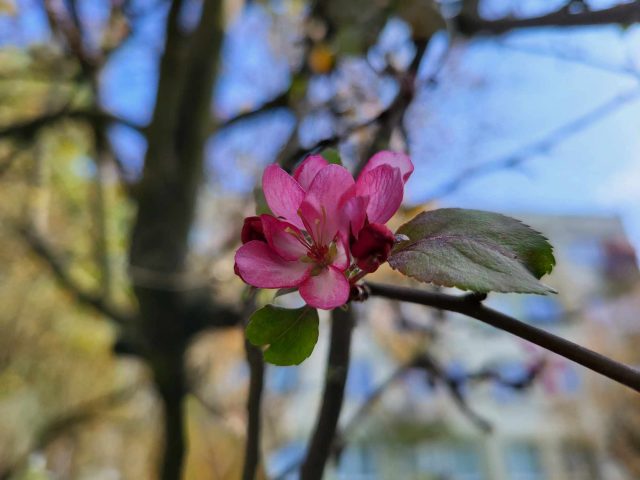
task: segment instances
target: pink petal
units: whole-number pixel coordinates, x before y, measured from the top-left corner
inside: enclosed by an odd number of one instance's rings
[[[282,258],[266,243],[259,241],[250,241],[238,249],[235,256],[235,260],[239,275],[248,284],[261,288],[288,288],[295,287],[308,278],[312,265],[297,261],[289,261]]]
[[[263,214],[260,218],[262,223],[264,234],[269,245],[277,254],[286,260],[298,260],[307,254],[307,248],[299,239],[303,236],[298,228],[288,222],[282,221],[270,215]]]
[[[352,189],[354,193],[348,192],[346,193],[341,200],[340,208],[342,215],[343,224],[340,230],[342,234],[348,237],[350,234],[357,235],[364,225],[366,217],[367,207],[369,200],[369,196],[355,196],[356,189],[355,185]]]
[[[403,153],[390,151],[381,151],[372,156],[362,171],[360,176],[371,170],[372,170],[381,165],[389,165],[392,167],[399,168],[400,170],[403,182],[406,183],[414,169],[412,162],[409,156]]]
[[[383,224],[390,219],[400,206],[403,198],[403,187],[404,187],[399,169],[386,165],[381,165],[366,172],[359,176],[356,186],[356,196],[369,197],[369,202],[367,206],[367,215],[370,222]]]
[[[348,192],[355,183],[347,169],[340,165],[330,164],[319,171],[310,186],[300,207],[301,213],[306,225],[311,229],[310,233],[317,244],[326,245],[333,240],[343,222],[343,215],[340,209],[340,202],[344,194]]]
[[[356,260],[356,263],[361,270],[370,273],[376,271],[381,264],[387,261],[390,252],[395,242],[395,238],[393,232],[384,225],[376,223],[368,223],[359,233],[356,241],[352,243],[350,247],[351,253]]]
[[[323,242],[323,233],[325,230],[327,220],[327,216],[322,210],[318,210],[311,202],[303,201],[300,207],[300,215],[306,231],[310,234],[315,244],[326,245],[331,242],[327,234],[327,240]]]
[[[275,216],[281,217],[300,228],[304,228],[297,212],[303,199],[305,194],[302,188],[295,179],[287,174],[279,165],[273,164],[267,167],[263,175],[262,182],[263,191],[268,205]]]
[[[305,191],[308,190],[311,184],[319,171],[329,164],[321,155],[310,155],[297,167],[293,174],[293,178],[298,181],[298,182]]]
[[[323,309],[332,309],[344,305],[349,299],[350,288],[349,283],[342,272],[334,267],[330,266],[321,271],[318,275],[309,277],[300,285],[299,290],[300,294],[307,304],[313,307]]]
[[[341,271],[345,270],[349,267],[350,263],[350,259],[348,251],[348,242],[340,235],[339,235],[336,242],[336,255],[331,265]]]

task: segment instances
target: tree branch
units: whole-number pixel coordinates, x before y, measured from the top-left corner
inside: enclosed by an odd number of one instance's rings
[[[478,429],[485,433],[492,432],[492,425],[485,419],[473,410],[465,398],[462,391],[463,380],[454,378],[447,374],[445,370],[434,357],[426,352],[424,352],[415,359],[413,366],[425,370],[435,380],[439,381],[445,386],[457,407]]]
[[[427,203],[443,197],[452,193],[459,189],[462,185],[470,180],[498,171],[519,166],[533,155],[547,151],[559,142],[566,139],[639,97],[640,97],[640,89],[636,87],[619,94],[590,111],[562,125],[540,138],[526,145],[505,157],[469,167],[463,170],[452,179],[440,186],[421,203]]]
[[[250,376],[249,389],[247,401],[247,422],[243,472],[242,476],[242,480],[255,480],[256,474],[261,457],[260,450],[261,414],[261,406],[264,383],[265,365],[262,350],[251,344],[245,337],[245,350],[250,372]],[[257,306],[255,300],[257,289],[252,289],[243,309],[243,316],[245,319],[245,324],[248,324],[250,316]]]
[[[475,294],[460,296],[439,293],[433,293],[422,290],[368,282],[363,285],[370,295],[419,304],[462,314],[476,319],[517,336],[575,362],[640,393],[640,372],[626,365],[622,364],[586,348],[523,322],[485,306],[481,302],[482,298]]]
[[[99,416],[104,410],[128,400],[139,388],[139,383],[125,387],[87,401],[58,416],[46,424],[37,434],[34,442],[29,451],[11,464],[4,467],[0,466],[0,480],[9,480],[18,470],[24,466],[32,452],[44,449],[60,436],[72,429]]]
[[[548,14],[536,17],[526,18],[505,18],[497,20],[486,20],[475,14],[471,14],[467,11],[463,11],[456,19],[457,27],[460,32],[467,35],[482,33],[492,35],[501,34],[514,29],[523,28],[554,26],[564,27],[609,24],[615,24],[628,25],[640,21],[640,1],[617,5],[606,9],[596,10],[583,9],[576,12],[568,5]]]
[[[214,122],[214,130],[217,131],[228,128],[241,122],[258,116],[278,108],[289,107],[289,99],[291,91],[291,86],[286,90],[255,108],[255,109],[242,112],[228,119],[216,122]]]
[[[383,381],[370,394],[359,406],[356,411],[345,423],[342,429],[336,434],[331,449],[331,457],[339,457],[346,446],[352,431],[360,425],[391,386],[399,380],[412,368],[424,368],[430,376],[435,377],[443,383],[453,397],[457,407],[473,423],[484,432],[492,431],[489,422],[473,411],[463,395],[462,388],[465,383],[473,383],[485,381],[492,381],[516,390],[523,390],[530,387],[543,370],[545,362],[538,362],[529,369],[523,377],[515,380],[508,380],[504,378],[497,372],[489,368],[484,368],[476,372],[472,372],[461,377],[453,378],[445,372],[433,356],[425,352],[420,351],[406,362],[400,365]],[[296,460],[275,476],[275,480],[282,480],[295,471],[299,466],[301,462]]]
[[[264,384],[264,380],[265,366],[262,351],[258,348],[252,345],[245,338],[245,346],[247,359],[250,371],[250,378],[249,391],[247,403],[247,411],[248,415],[243,474],[242,480],[254,480],[260,460],[261,403]]]
[[[91,307],[112,320],[117,324],[123,326],[130,325],[134,317],[130,314],[119,310],[109,303],[101,296],[88,290],[79,284],[73,279],[64,262],[60,257],[42,237],[32,228],[24,226],[20,226],[16,229],[26,241],[32,251],[46,263],[61,286],[71,294],[79,302]]]
[[[100,120],[113,123],[119,123],[145,134],[146,127],[137,124],[128,120],[104,111],[83,109],[76,110],[65,107],[53,112],[48,112],[35,118],[18,122],[14,124],[5,126],[0,129],[0,139],[12,137],[19,137],[29,139],[42,128],[52,125],[61,120],[66,119]]]
[[[330,346],[322,401],[313,434],[301,470],[300,476],[301,480],[321,480],[326,463],[329,457],[343,403],[350,358],[350,349],[352,332],[354,325],[353,312],[335,308],[332,312],[332,318]]]

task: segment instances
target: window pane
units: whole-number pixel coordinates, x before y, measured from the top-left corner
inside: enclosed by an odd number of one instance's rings
[[[428,478],[432,477],[437,478],[445,478],[448,480],[483,480],[487,479],[484,471],[482,458],[480,453],[473,445],[455,444],[434,444],[430,443],[421,445],[418,449],[417,470],[422,475],[426,474]]]
[[[546,480],[539,449],[536,445],[522,443],[520,444],[512,444],[507,447],[506,452],[506,464],[509,480]]]

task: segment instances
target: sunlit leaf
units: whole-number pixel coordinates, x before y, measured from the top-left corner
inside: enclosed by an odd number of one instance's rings
[[[272,213],[268,205],[263,191],[259,186],[254,189],[254,199],[256,207],[256,215],[267,214],[272,214]]]
[[[390,265],[404,274],[424,282],[479,292],[512,292],[544,294],[555,291],[537,280],[550,272],[555,264],[552,248],[545,237],[518,220],[499,214],[476,210],[452,209],[440,209],[422,213],[401,227],[396,233],[409,237],[394,248],[389,259]]]
[[[325,160],[331,164],[343,165],[339,154],[337,150],[332,148],[327,148],[321,152],[321,156],[325,158]]]
[[[318,328],[319,320],[317,311],[307,306],[296,309],[288,309],[272,305],[267,305],[254,313],[251,317],[246,330],[247,339],[255,346],[266,346],[264,353],[264,360],[270,363],[283,366],[299,364],[310,356],[318,339]]]

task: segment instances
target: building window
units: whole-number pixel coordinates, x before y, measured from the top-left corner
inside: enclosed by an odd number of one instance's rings
[[[507,477],[511,480],[544,480],[548,479],[545,475],[539,448],[536,445],[528,443],[512,443],[506,447],[505,456],[506,469],[508,474]]]
[[[341,454],[336,476],[341,480],[374,480],[378,478],[376,474],[375,453],[371,447],[359,445],[351,445]]]
[[[472,445],[466,444],[442,444],[426,443],[417,447],[417,471],[420,478],[429,478],[453,480],[488,480],[481,455],[477,448]]]

